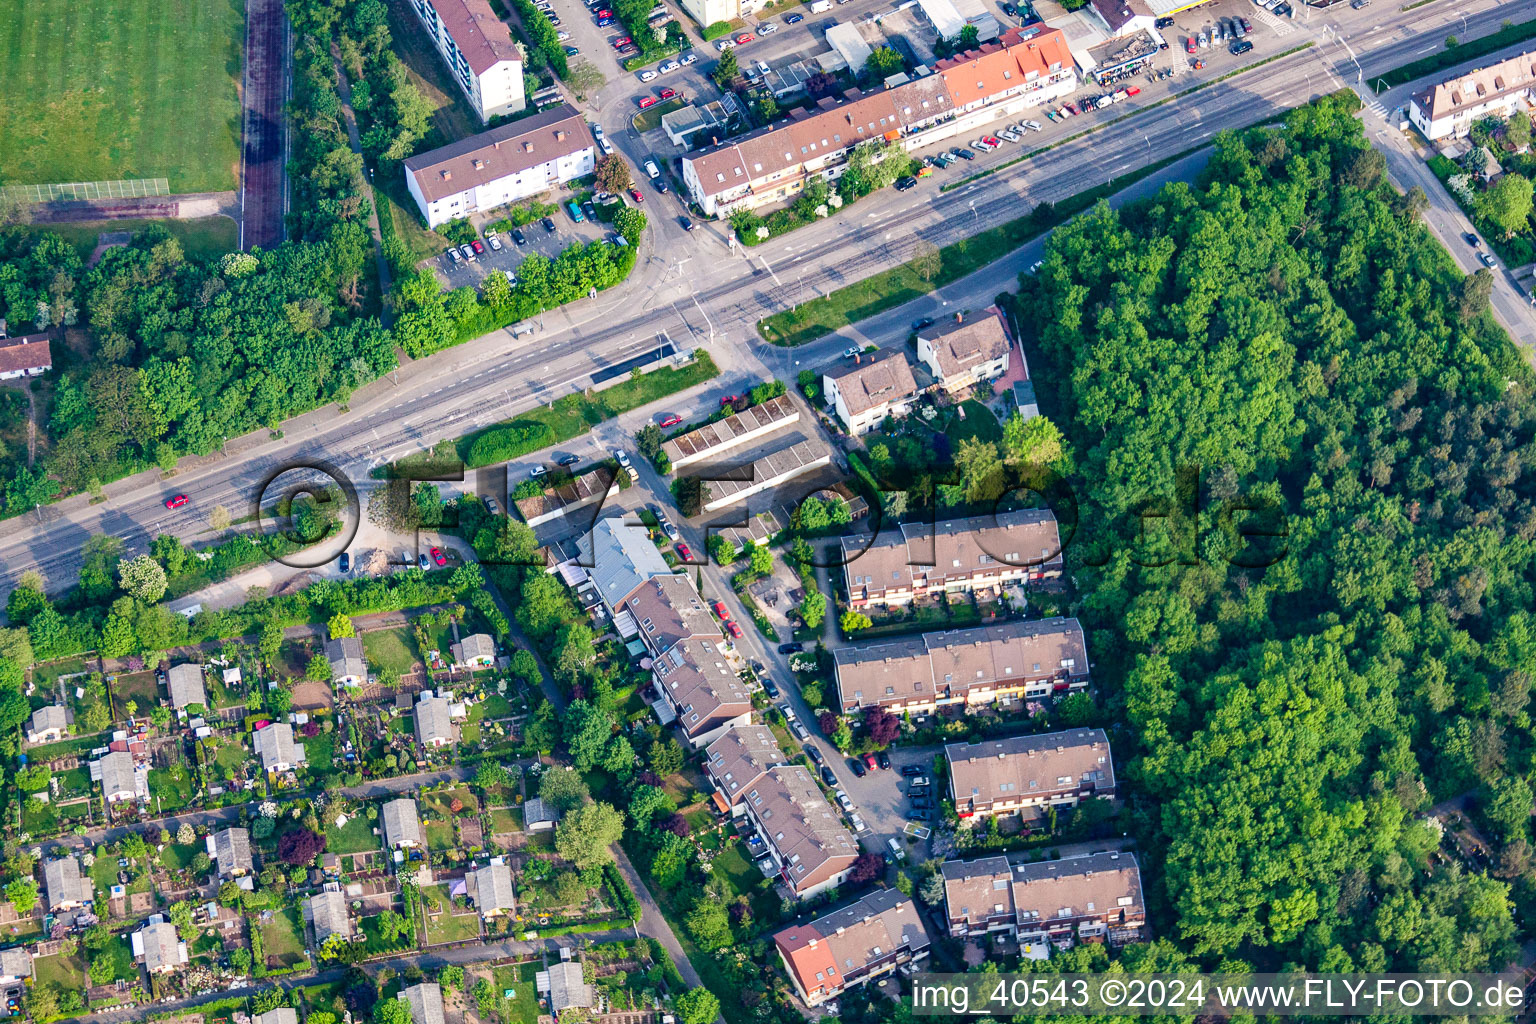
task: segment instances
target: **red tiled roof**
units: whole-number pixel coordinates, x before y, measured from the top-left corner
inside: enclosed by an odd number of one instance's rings
[[[513,42],[507,25],[498,18],[486,0],[428,0],[456,45],[476,74],[482,74],[501,61],[521,61],[521,54]]]
[[[9,373],[39,369],[46,370],[52,367],[50,340],[47,334],[34,334],[4,339],[0,339],[0,373]]]

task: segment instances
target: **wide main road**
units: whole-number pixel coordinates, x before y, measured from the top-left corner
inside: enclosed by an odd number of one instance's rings
[[[205,532],[209,510],[222,504],[237,518],[250,511],[264,477],[298,460],[324,459],[364,488],[369,467],[581,389],[596,372],[653,350],[662,334],[683,347],[702,346],[726,369],[792,378],[795,353],[760,344],[753,327],[760,318],[908,259],[920,241],[943,245],[1026,211],[1040,200],[1057,201],[1164,157],[1198,146],[1223,129],[1241,127],[1439,48],[1452,26],[1464,40],[1495,31],[1503,21],[1536,17],[1536,0],[1478,1],[1458,7],[1441,0],[1415,12],[1409,24],[1383,1],[1363,11],[1313,12],[1282,40],[1269,41],[1276,51],[1311,39],[1312,47],[1150,109],[947,193],[929,178],[922,189],[876,195],[829,219],[749,250],[729,249],[715,225],[697,232],[687,249],[647,244],[631,281],[598,297],[545,315],[540,330],[518,341],[500,332],[410,365],[356,393],[346,414],[331,407],[293,419],[278,440],[263,432],[232,440],[221,455],[185,460],[172,480],[150,472],[111,484],[105,501],[92,505],[81,495],[0,524],[0,596],[28,569],[40,570],[52,589],[73,583],[83,542],[98,532],[120,536],[137,552],[158,532],[192,539]],[[179,491],[192,496],[187,508],[169,513],[162,500]],[[998,288],[1009,286],[1008,273],[999,273]]]

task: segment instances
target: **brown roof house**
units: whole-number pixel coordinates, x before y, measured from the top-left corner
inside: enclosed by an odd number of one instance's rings
[[[1430,141],[1467,136],[1476,121],[1490,115],[1506,116],[1531,105],[1532,92],[1536,87],[1536,54],[1523,53],[1430,86],[1410,98],[1408,113],[1410,122]]]
[[[857,436],[869,432],[887,416],[902,417],[908,414],[918,394],[918,389],[905,353],[890,349],[854,356],[853,361],[823,373],[823,391],[826,401],[851,435]]]
[[[932,523],[908,523],[882,531],[872,541],[866,536],[842,538],[844,573],[852,608],[902,606],[915,599],[1023,584],[1059,577],[1064,566],[1063,549],[1055,516],[1047,509],[1027,509]]]
[[[132,933],[131,941],[134,958],[142,959],[147,971],[152,974],[173,972],[188,962],[187,944],[180,939],[176,928],[161,915],[157,914],[150,917],[142,928]]]
[[[1083,631],[1076,619],[1057,618],[1013,622],[885,640],[835,649],[836,679],[843,709],[850,712],[875,705],[897,713],[926,714],[943,705],[963,705],[967,711],[995,704],[1006,709],[1022,701],[1085,688],[1090,676]]]
[[[38,376],[52,368],[50,340],[47,334],[36,334],[7,338],[0,334],[0,380]]]
[[[637,636],[652,657],[657,657],[678,643],[720,639],[720,627],[694,586],[691,578],[685,575],[661,575],[651,577],[619,604],[614,620],[615,627],[626,641]]]
[[[709,779],[734,813],[743,814],[746,796],[765,776],[770,768],[786,763],[788,759],[778,744],[770,728],[763,725],[746,724],[733,726],[707,747],[704,769]]]
[[[595,143],[583,115],[566,103],[551,109],[406,159],[403,164],[407,187],[431,228],[480,210],[492,209],[551,189],[593,172],[596,156]]]
[[[844,883],[859,854],[858,845],[804,767],[792,764],[772,768],[745,793],[744,812],[762,837],[785,885],[796,899],[804,899]]]
[[[460,642],[449,645],[454,669],[481,668],[493,666],[495,659],[495,641],[489,634],[477,633],[464,637]]]
[[[654,682],[665,698],[654,705],[666,725],[675,721],[691,747],[698,749],[712,743],[733,725],[743,725],[749,722],[752,709],[751,691],[728,662],[720,642],[708,640],[678,642],[655,660],[652,668]]]
[[[38,744],[52,742],[62,739],[66,735],[73,722],[73,713],[70,708],[60,705],[48,705],[35,710],[28,723],[27,738],[29,743]]]
[[[913,901],[894,889],[880,889],[837,911],[784,929],[774,935],[775,946],[799,996],[810,1006],[818,1005],[847,989],[860,986],[907,963],[927,958],[931,941]]]
[[[1138,865],[1134,853],[1107,852],[1060,860],[1015,863],[1001,855],[969,861],[949,861],[944,864],[946,926],[953,937],[1002,932],[1026,942],[1052,942],[1065,945],[1074,940],[1124,942],[1138,939],[1145,922],[1145,905]]]
[[[411,5],[481,122],[523,110],[525,106],[522,57],[506,24],[498,16],[486,0],[412,0]]]
[[[960,819],[1015,813],[1035,816],[1044,805],[1075,806],[1079,800],[1097,796],[1113,797],[1116,786],[1109,742],[1103,729],[1075,729],[1060,732],[947,745],[944,752],[949,763],[951,798]]]
[[[963,391],[981,382],[993,380],[1008,373],[1011,345],[1001,314],[994,306],[978,314],[957,313],[952,319],[940,321],[917,332],[917,355],[945,392],[952,393]]]

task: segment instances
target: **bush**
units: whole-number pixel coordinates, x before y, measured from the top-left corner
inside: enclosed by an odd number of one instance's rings
[[[712,41],[723,36],[729,35],[733,30],[729,22],[719,21],[711,24],[704,28],[702,34],[702,38],[706,41]]]
[[[477,234],[475,229],[467,218],[459,218],[446,223],[437,228],[437,232],[449,241],[455,244],[467,244],[475,240]]]
[[[480,467],[508,461],[556,443],[553,432],[547,424],[537,421],[517,420],[510,423],[490,428],[480,435],[471,443],[467,456],[467,464],[472,467]]]

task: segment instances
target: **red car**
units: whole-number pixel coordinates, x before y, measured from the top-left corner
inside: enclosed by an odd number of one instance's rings
[[[875,770],[879,767],[875,755],[872,753],[864,753],[863,758],[864,762],[870,770]]]
[[[476,254],[484,254],[485,248],[480,240],[477,239],[471,242],[471,246]]]
[[[675,549],[680,559],[685,562],[691,561],[691,550],[686,543],[680,540],[675,543]]]
[[[1195,37],[1186,37],[1186,52],[1191,55],[1195,53],[1197,48]]]
[[[713,602],[713,610],[722,622],[726,622],[730,621],[731,617],[730,613],[726,606],[720,601]]]
[[[164,504],[167,509],[177,509],[186,505],[189,501],[188,495],[183,494],[179,494],[165,500]]]
[[[669,414],[662,419],[658,425],[662,428],[669,428],[677,425],[682,422],[682,417],[677,414]]]
[[[744,635],[740,624],[734,621],[729,621],[725,623],[728,633],[734,638],[740,638]]]
[[[660,90],[659,95],[661,100],[667,100],[677,97],[677,91],[669,87],[668,87]]]
[[[445,555],[439,548],[434,546],[430,548],[430,555],[436,565],[440,567],[445,566],[447,561]]]
[[[735,404],[739,396],[734,395],[727,395],[722,398],[720,403],[722,407]]]
[[[608,9],[599,9],[596,13],[597,18],[601,19],[614,17],[613,12]]]
[[[755,36],[750,33],[742,33],[735,38],[736,44],[741,45],[755,41]]]
[[[644,200],[642,195],[637,188],[631,187],[627,192],[636,203],[643,203]]]
[[[640,98],[638,103],[639,107],[643,109],[654,105],[659,101],[654,97],[648,96]]]
[[[632,44],[633,41],[631,37],[624,36],[618,38],[613,41],[612,46],[616,49]]]

